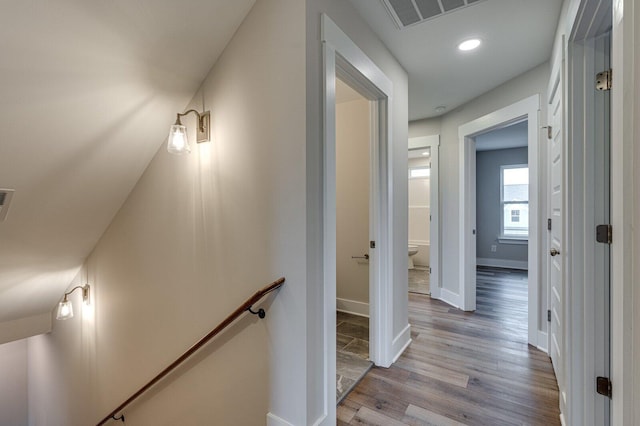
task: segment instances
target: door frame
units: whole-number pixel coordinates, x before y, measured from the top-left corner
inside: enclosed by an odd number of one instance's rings
[[[598,178],[612,180],[609,165],[610,152],[600,152],[606,148],[596,135],[610,137],[610,121],[602,117],[608,113],[608,94],[598,94],[595,89],[595,74],[610,66],[610,35],[603,39],[611,22],[612,3],[608,2],[585,0],[581,4],[567,41],[567,86],[571,96],[567,97],[568,153],[568,199],[572,219],[567,228],[567,253],[574,253],[569,263],[567,281],[569,298],[565,317],[568,323],[567,347],[568,373],[567,393],[568,397],[566,419],[570,424],[599,425],[607,424],[611,420],[610,399],[595,392],[595,378],[599,376],[610,377],[610,352],[604,349],[609,347],[610,331],[610,306],[609,294],[598,294],[599,289],[610,288],[610,246],[595,241],[595,226],[602,223],[611,223],[610,213],[609,188],[602,185]],[[603,200],[607,205],[602,209]]]
[[[408,143],[408,150],[424,148],[430,148],[431,171],[430,172],[430,214],[431,214],[429,243],[430,257],[429,261],[431,270],[430,275],[430,286],[431,298],[440,299],[441,295],[440,268],[440,234],[439,213],[440,209],[439,198],[439,157],[440,135],[430,135],[421,137],[409,138]]]
[[[371,102],[372,147],[371,154],[371,192],[374,197],[371,201],[373,208],[370,212],[372,237],[376,243],[376,248],[370,251],[370,298],[369,302],[370,322],[370,359],[377,365],[387,367],[393,362],[393,345],[392,320],[393,306],[392,267],[394,263],[392,226],[390,146],[392,127],[391,112],[389,106],[392,102],[393,83],[375,64],[326,14],[322,14],[321,19],[323,50],[323,141],[324,154],[323,175],[323,289],[324,306],[321,319],[324,329],[324,418],[328,422],[335,422],[336,414],[336,188],[336,158],[335,81],[337,75]]]
[[[460,233],[459,238],[460,249],[459,270],[459,294],[457,306],[466,311],[476,310],[476,290],[475,227],[475,162],[475,136],[526,119],[528,123],[529,202],[528,278],[528,343],[546,351],[546,337],[540,335],[538,326],[540,313],[539,288],[540,240],[540,226],[541,216],[539,206],[539,131],[540,95],[536,94],[462,125],[459,128],[460,183],[459,212]]]

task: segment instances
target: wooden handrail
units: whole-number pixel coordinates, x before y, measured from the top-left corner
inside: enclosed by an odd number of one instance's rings
[[[121,412],[128,405],[139,397],[176,368],[221,332],[235,320],[246,311],[257,314],[263,319],[265,311],[261,309],[257,312],[250,311],[252,306],[266,295],[282,286],[286,279],[282,277],[258,291],[253,296],[247,300],[216,327],[212,331],[202,338],[172,363],[153,378],[99,422],[96,426],[100,426],[111,420],[122,420],[124,423],[124,414],[117,418],[114,416]]]

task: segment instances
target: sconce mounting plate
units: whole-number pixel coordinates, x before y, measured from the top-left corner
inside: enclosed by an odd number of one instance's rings
[[[210,142],[210,113],[211,112],[207,111],[200,114],[200,124],[197,128],[197,138],[196,136],[197,143]]]

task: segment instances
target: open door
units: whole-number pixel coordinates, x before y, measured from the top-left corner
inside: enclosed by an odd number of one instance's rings
[[[563,245],[564,219],[565,209],[565,165],[566,155],[564,151],[563,134],[563,116],[564,106],[563,97],[564,93],[563,84],[564,59],[558,58],[553,65],[548,96],[549,101],[548,112],[549,162],[549,171],[550,175],[548,193],[550,198],[549,203],[551,226],[548,244],[550,260],[550,280],[549,305],[550,309],[549,352],[553,365],[560,392],[560,408],[562,414],[566,412],[566,388],[564,376],[564,314],[565,292],[564,278],[565,252]]]

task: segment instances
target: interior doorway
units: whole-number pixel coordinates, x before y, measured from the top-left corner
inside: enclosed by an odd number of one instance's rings
[[[336,397],[338,404],[364,376],[372,365],[369,354],[370,328],[369,320],[370,316],[369,300],[370,288],[370,253],[369,242],[373,239],[370,234],[371,178],[371,127],[370,101],[342,80],[336,79],[336,86],[336,297],[337,312],[336,317]]]
[[[408,157],[408,274],[408,284],[409,292],[420,294],[430,295],[430,276],[429,272],[430,262],[430,229],[431,205],[430,201],[431,183],[431,147],[416,149],[410,149]]]
[[[477,203],[476,182],[476,138],[493,130],[501,129],[527,120],[528,162],[528,243],[527,261],[528,269],[528,339],[529,343],[546,351],[548,338],[539,334],[540,300],[539,267],[540,225],[538,185],[539,181],[538,158],[538,141],[539,131],[538,116],[540,105],[540,95],[535,95],[465,124],[459,127],[460,175],[460,268],[459,294],[448,294],[448,302],[466,311],[476,311],[477,237],[477,224],[476,207]],[[509,209],[502,208],[501,216]]]
[[[440,274],[440,269],[439,182],[439,134],[429,136],[412,138],[408,140],[408,227],[408,244],[409,292],[428,295],[439,300],[441,291]]]

